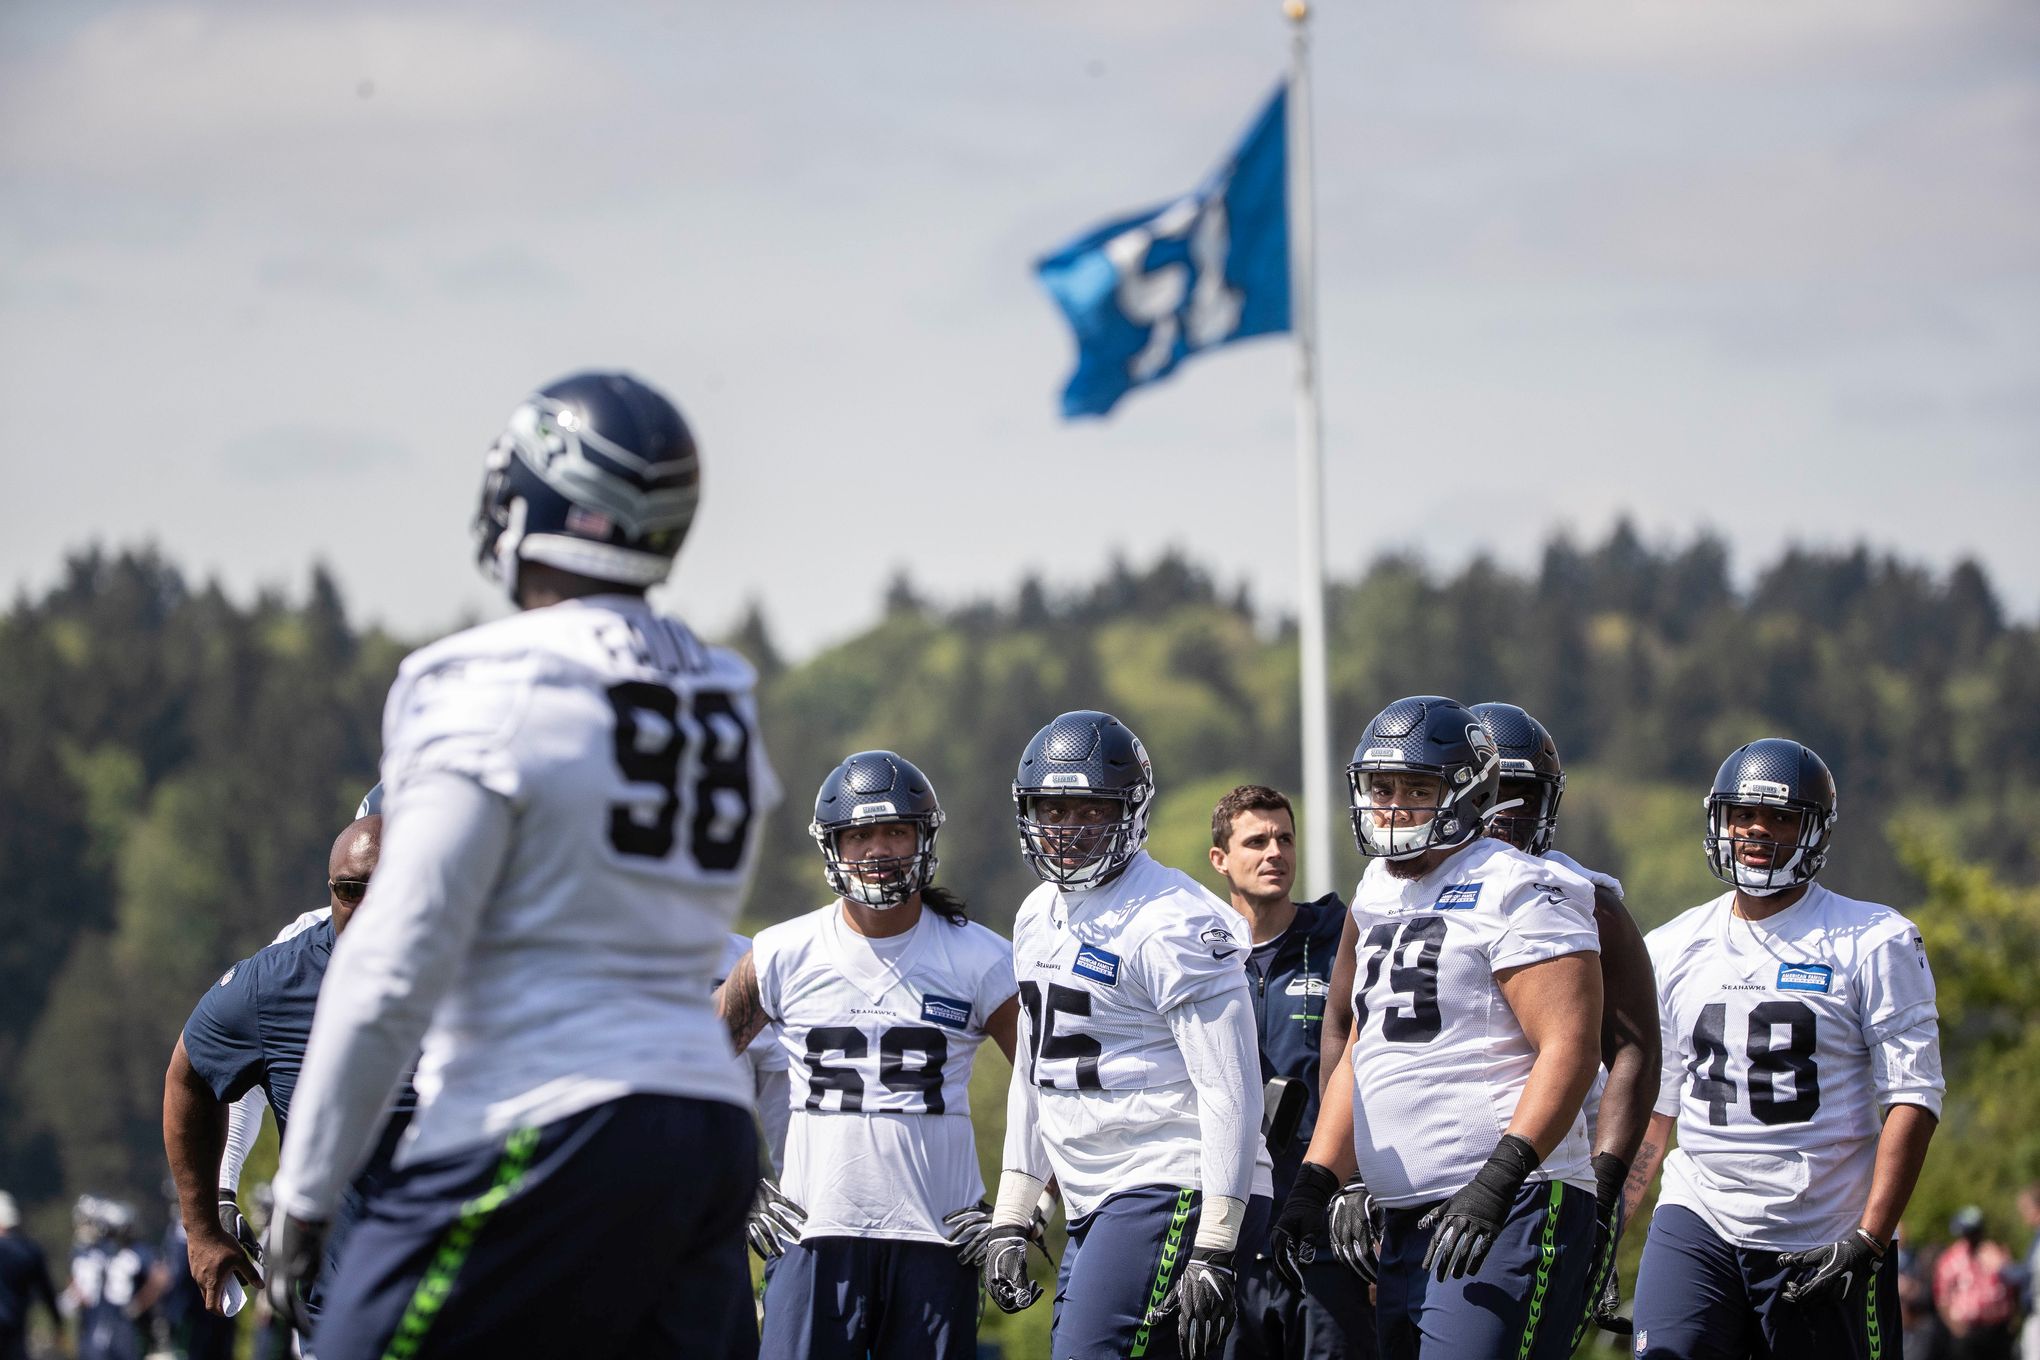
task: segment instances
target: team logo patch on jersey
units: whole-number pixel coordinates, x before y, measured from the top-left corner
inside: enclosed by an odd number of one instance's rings
[[[1788,964],[1780,965],[1776,986],[1779,990],[1826,993],[1831,990],[1832,970],[1830,966],[1814,964]]]
[[[971,1010],[969,1002],[928,994],[924,998],[921,1010],[922,1021],[957,1029],[967,1028]]]
[[[1329,985],[1326,980],[1310,975],[1303,975],[1291,979],[1285,988],[1285,993],[1292,996],[1313,997],[1324,997],[1329,995]]]
[[[1465,883],[1446,886],[1441,892],[1435,903],[1435,909],[1441,910],[1471,909],[1478,903],[1482,885],[1478,883]]]
[[[1214,926],[1203,931],[1199,938],[1202,942],[1213,945],[1234,943],[1234,938],[1228,930],[1218,926]]]
[[[230,967],[220,978],[217,985],[223,987],[230,983],[237,971],[238,965],[233,966],[235,967]]]
[[[1109,986],[1116,986],[1120,965],[1119,957],[1107,951],[1090,946],[1080,946],[1071,966],[1072,972],[1101,982]]]

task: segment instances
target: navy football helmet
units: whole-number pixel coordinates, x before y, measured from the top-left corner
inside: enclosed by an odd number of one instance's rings
[[[1456,847],[1484,834],[1499,797],[1500,758],[1495,744],[1478,717],[1456,701],[1440,696],[1414,696],[1391,703],[1370,722],[1348,768],[1352,828],[1360,851],[1371,857],[1402,861],[1436,849]],[[1423,805],[1378,800],[1371,775],[1411,774],[1432,776],[1440,783],[1436,799]],[[1374,812],[1391,811],[1387,826],[1376,826]],[[1419,824],[1410,814],[1422,811],[1432,814]]]
[[[1025,861],[1040,879],[1066,888],[1099,886],[1116,876],[1145,844],[1155,793],[1151,761],[1138,737],[1117,718],[1099,711],[1081,710],[1062,714],[1037,732],[1022,753],[1012,791]],[[1115,819],[1094,825],[1054,819],[1047,805],[1058,799],[1100,799],[1119,805]]]
[[[1492,818],[1490,833],[1533,855],[1541,856],[1550,849],[1556,827],[1558,810],[1566,779],[1554,740],[1542,723],[1519,706],[1498,702],[1475,704],[1469,711],[1477,717],[1499,750],[1502,780],[1535,783],[1535,804],[1527,807],[1501,806]]]
[[[936,836],[945,819],[932,783],[915,765],[893,752],[880,750],[852,754],[830,772],[820,787],[809,832],[823,853],[827,883],[840,897],[882,910],[897,906],[932,883],[937,864]],[[917,829],[917,848],[911,856],[850,861],[839,856],[839,833],[852,826],[905,821]]]
[[[699,462],[694,439],[678,409],[664,395],[634,377],[618,372],[588,372],[561,379],[534,393],[513,412],[507,428],[490,451],[475,529],[480,564],[516,601],[519,562],[542,562],[577,575],[640,589],[664,580],[694,516],[699,496]]]
[[[1709,825],[1705,843],[1710,868],[1717,878],[1752,896],[1768,896],[1811,881],[1825,864],[1832,829],[1838,815],[1836,788],[1831,772],[1818,755],[1800,743],[1787,739],[1767,737],[1738,748],[1724,761],[1704,802]],[[1799,830],[1788,855],[1778,843],[1734,836],[1728,810],[1737,806],[1769,806],[1798,812]],[[1740,851],[1747,846],[1769,846],[1767,865],[1745,864]]]

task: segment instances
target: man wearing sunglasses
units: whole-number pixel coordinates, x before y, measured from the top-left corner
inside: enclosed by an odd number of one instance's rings
[[[229,1109],[250,1090],[260,1089],[274,1112],[280,1136],[287,1121],[320,988],[336,938],[347,929],[365,896],[382,848],[382,817],[373,814],[352,822],[333,843],[328,864],[329,916],[313,921],[230,968],[197,1004],[173,1051],[164,1087],[164,1137],[187,1237],[191,1272],[210,1311],[237,1311],[248,1287],[260,1281],[253,1236],[241,1221],[229,1184],[218,1190],[227,1143]],[[416,1099],[407,1084],[383,1133],[376,1156],[355,1186],[349,1201],[355,1206],[386,1165]],[[293,1323],[304,1333],[317,1307],[313,1297]],[[337,1241],[328,1240],[329,1256],[337,1256]]]

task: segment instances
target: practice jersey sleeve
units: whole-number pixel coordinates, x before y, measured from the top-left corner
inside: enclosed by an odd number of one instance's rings
[[[1556,868],[1529,881],[1512,885],[1503,900],[1504,927],[1490,948],[1490,965],[1495,972],[1520,967],[1570,954],[1599,951],[1598,929],[1594,921],[1592,885],[1576,875]]]
[[[1900,1103],[1919,1105],[1939,1117],[1945,1087],[1938,1048],[1938,1018],[1935,987],[1920,933],[1909,923],[1870,950],[1859,973],[1858,1016],[1870,1055],[1871,1072],[1880,1107]]]
[[[1198,1121],[1201,1139],[1201,1189],[1206,1197],[1225,1196],[1244,1202],[1248,1198],[1262,1114],[1258,1053],[1251,1002],[1242,977],[1239,986],[1179,1005],[1168,1012],[1168,1019],[1198,1098]]]
[[[312,1221],[330,1217],[345,1186],[367,1157],[386,1110],[410,1068],[434,1008],[470,948],[487,898],[508,853],[513,823],[511,805],[470,777],[447,770],[411,770],[405,779],[400,817],[392,818],[371,901],[337,944],[318,1005],[276,1182],[278,1210]]]
[[[1221,915],[1216,902],[1205,904],[1192,901],[1176,906],[1171,917],[1148,934],[1130,960],[1136,980],[1144,988],[1157,1011],[1166,1014],[1184,1005],[1221,997],[1237,990],[1246,997],[1245,960],[1248,946],[1237,922]]]
[[[386,704],[384,724],[386,807],[394,805],[400,784],[433,772],[459,774],[505,799],[517,800],[523,784],[510,742],[534,690],[519,659],[483,658],[451,661],[401,673]]]
[[[1018,994],[1011,946],[1002,941],[1003,948],[987,950],[984,965],[973,1000],[978,1022],[981,1026],[988,1022],[992,1014]]]
[[[232,967],[199,1001],[183,1030],[184,1046],[192,1067],[220,1102],[234,1102],[258,1084],[264,1071],[255,970],[246,959]]]
[[[1018,1020],[1016,1059],[1009,1082],[1006,1117],[1006,1130],[1001,1169],[1020,1172],[1044,1184],[1050,1178],[1051,1170],[1040,1127],[1038,1093],[1031,1068],[1032,1035],[1029,1014],[1023,1005]]]
[[[1685,1054],[1670,1009],[1671,985],[1668,933],[1673,927],[1665,926],[1646,934],[1645,945],[1651,959],[1657,996],[1661,1044],[1661,1062],[1659,1088],[1652,1112],[1656,1115],[1676,1119],[1679,1113],[1683,1087]]]

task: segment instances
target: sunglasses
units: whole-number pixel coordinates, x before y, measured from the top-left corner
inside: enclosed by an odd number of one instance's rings
[[[369,879],[363,879],[329,879],[329,890],[338,901],[352,905],[361,903],[369,887]]]

